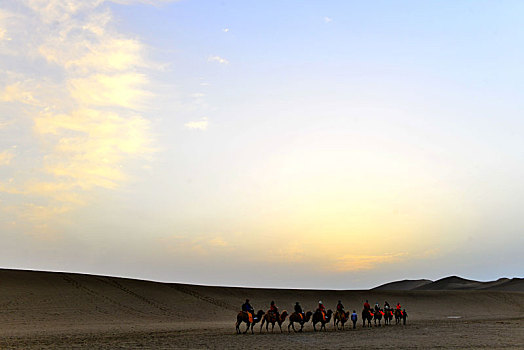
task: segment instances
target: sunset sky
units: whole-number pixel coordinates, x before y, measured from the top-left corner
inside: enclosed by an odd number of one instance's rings
[[[524,205],[524,1],[283,1],[25,0],[0,3],[0,267],[90,273],[175,282],[219,285],[346,289],[367,288],[398,279],[437,278],[452,275],[481,280],[524,276]]]

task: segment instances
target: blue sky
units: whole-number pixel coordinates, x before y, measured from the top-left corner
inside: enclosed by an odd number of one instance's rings
[[[231,1],[67,1],[28,1],[2,5],[0,12],[0,134],[0,227],[4,240],[0,264],[5,267],[84,272],[203,284],[332,288],[365,288],[396,279],[441,277],[454,274],[484,280],[521,274],[523,178],[523,34],[520,19],[524,5],[517,1],[309,1],[261,2]]]

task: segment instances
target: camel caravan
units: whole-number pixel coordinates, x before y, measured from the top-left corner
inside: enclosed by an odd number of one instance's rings
[[[246,300],[237,316],[236,327],[237,334],[246,333],[250,330],[254,334],[254,328],[256,324],[260,323],[260,333],[262,333],[265,324],[266,332],[269,332],[269,326],[271,323],[271,332],[273,332],[276,324],[283,333],[282,326],[288,317],[289,321],[287,327],[288,331],[302,332],[305,325],[311,322],[315,332],[318,324],[318,331],[327,331],[326,325],[333,321],[333,330],[344,330],[345,324],[351,321],[352,327],[355,330],[358,320],[358,315],[354,309],[352,313],[345,311],[340,299],[338,302],[335,313],[330,308],[327,311],[321,300],[315,312],[310,311],[304,312],[299,302],[295,303],[294,312],[290,314],[285,310],[280,312],[274,301],[271,301],[270,307],[267,313],[260,309],[256,314],[248,298]],[[382,319],[384,319],[384,325],[391,325],[394,317],[396,325],[402,324],[406,325],[407,315],[406,310],[401,308],[398,302],[395,308],[390,307],[389,303],[386,301],[383,308],[377,302],[372,309],[367,299],[366,300],[361,314],[363,327],[382,326]],[[247,324],[244,332],[241,331],[240,327],[243,323]]]

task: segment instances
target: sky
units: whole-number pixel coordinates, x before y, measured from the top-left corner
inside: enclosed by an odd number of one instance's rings
[[[524,28],[521,24],[523,1],[293,1],[25,0],[0,3],[0,267],[7,268],[76,272],[209,285],[335,289],[370,288],[393,280],[425,278],[433,280],[452,275],[481,280],[523,276],[524,232]]]

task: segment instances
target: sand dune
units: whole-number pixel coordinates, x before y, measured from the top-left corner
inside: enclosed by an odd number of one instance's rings
[[[48,343],[51,348],[72,346],[71,341],[79,341],[99,347],[114,345],[126,338],[133,339],[132,343],[144,340],[141,334],[153,334],[178,347],[187,347],[193,340],[202,342],[200,347],[220,347],[236,338],[226,338],[234,334],[235,316],[245,298],[250,298],[255,308],[266,310],[271,300],[275,300],[281,310],[291,310],[296,300],[300,302],[306,310],[313,310],[321,299],[328,308],[334,308],[340,298],[348,309],[360,311],[363,301],[367,299],[372,303],[388,300],[391,304],[399,302],[408,310],[410,323],[417,325],[440,323],[447,325],[451,317],[460,317],[461,322],[481,322],[503,320],[518,330],[524,314],[524,293],[509,289],[519,287],[522,280],[501,281],[496,287],[509,288],[508,291],[474,290],[442,291],[428,290],[388,290],[352,291],[310,290],[211,287],[169,283],[159,283],[139,280],[79,274],[10,270],[0,270],[1,289],[0,334],[4,342],[0,347],[42,348]],[[440,283],[443,288],[459,285],[469,285],[473,282],[452,278]],[[200,333],[203,328],[215,335],[210,340]],[[280,346],[268,338],[264,338],[269,347]],[[180,343],[175,342],[181,339],[187,339]],[[311,331],[310,324],[305,330]]]
[[[392,282],[373,288],[373,290],[426,290],[424,291],[467,290],[516,291],[524,292],[524,279],[520,278],[501,278],[495,281],[482,282],[466,279],[456,276],[451,276],[434,281],[424,279],[416,280],[405,280]]]
[[[433,282],[430,280],[424,279],[421,279],[417,280],[405,280],[392,282],[381,285],[372,289],[373,290],[412,290],[418,287],[423,286]]]

